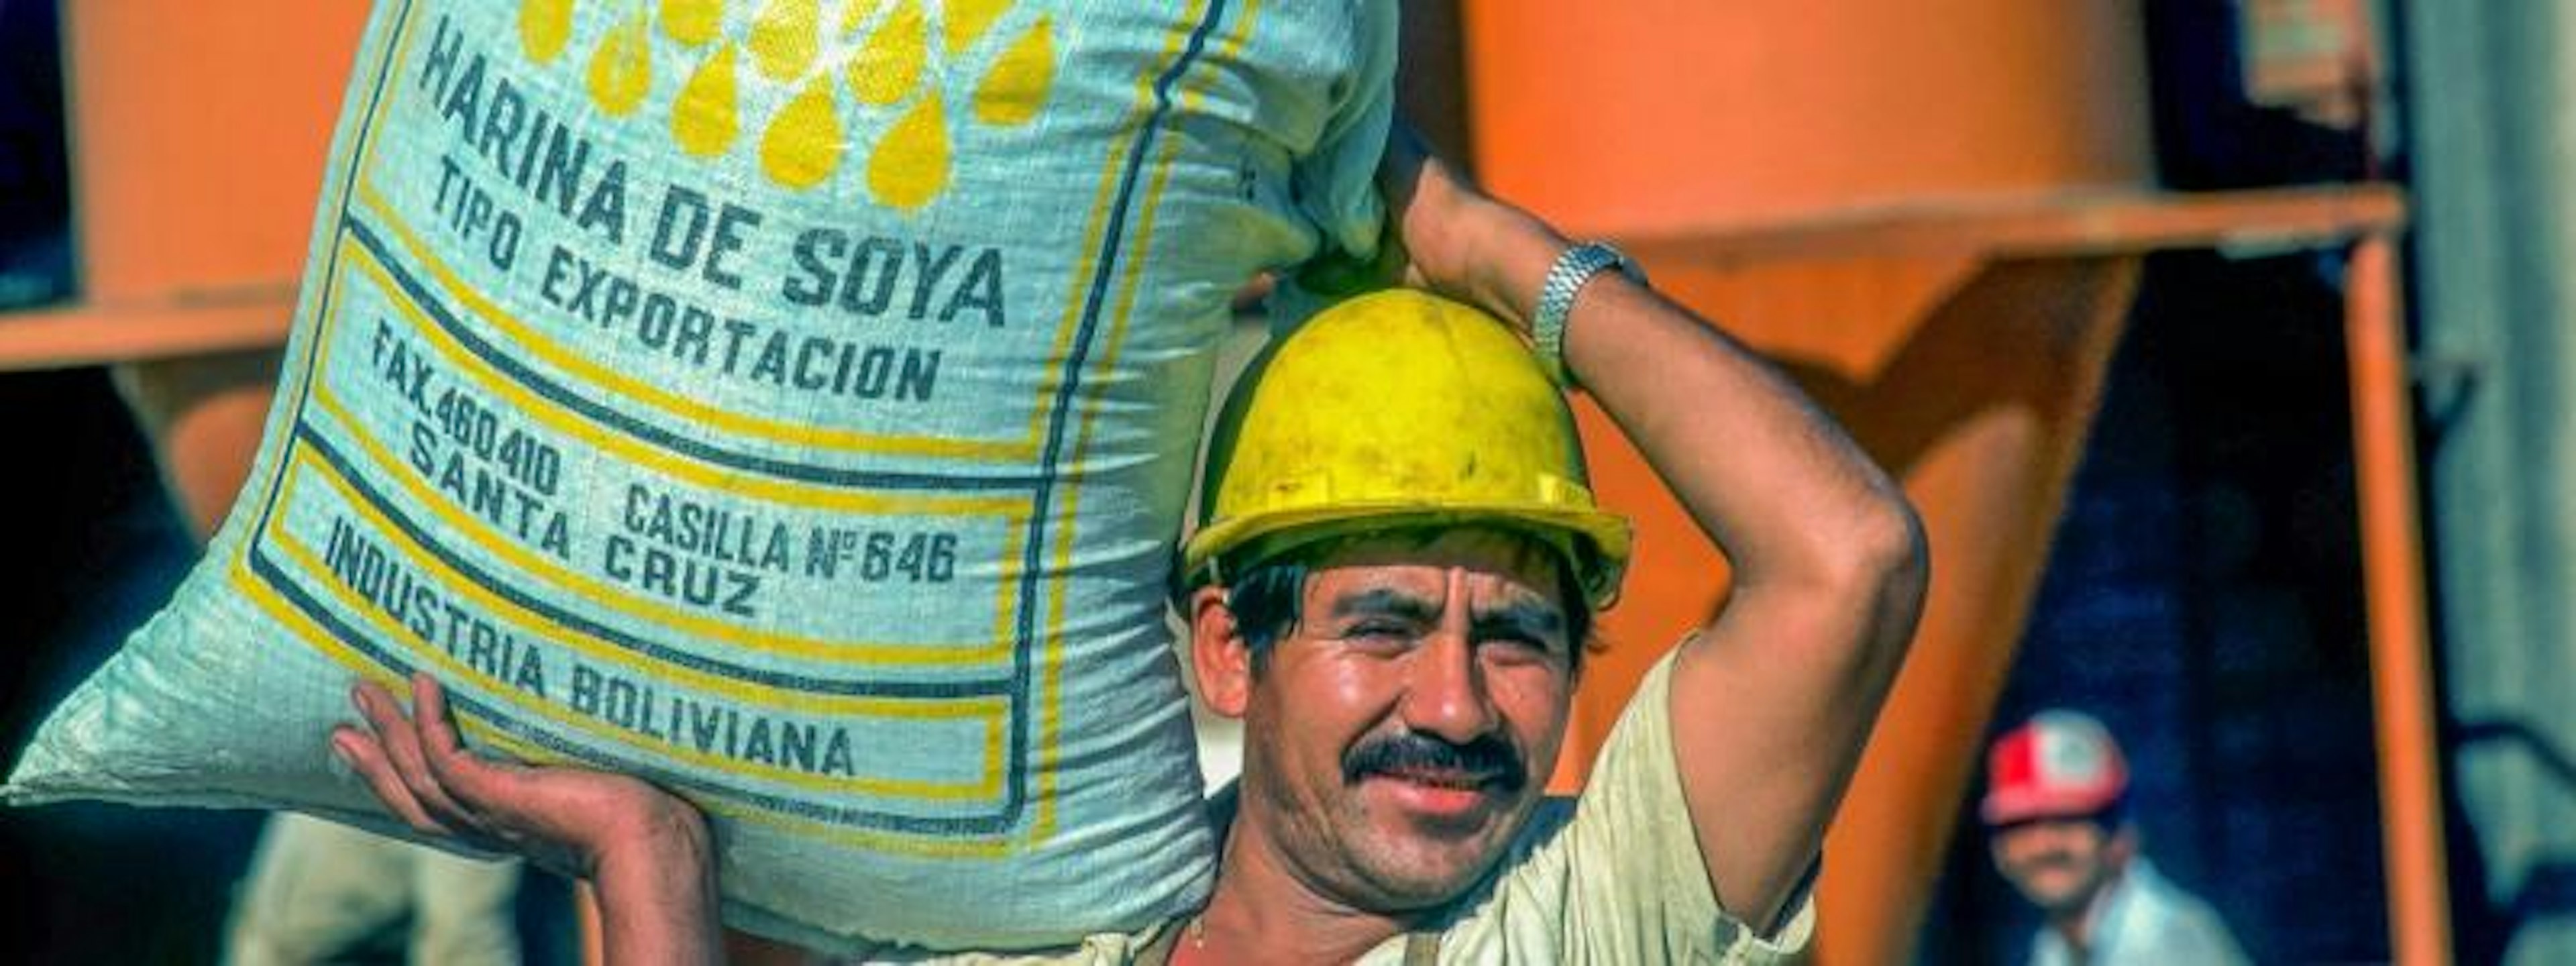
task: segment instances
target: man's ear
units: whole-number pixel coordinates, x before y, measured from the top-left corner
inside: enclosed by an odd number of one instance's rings
[[[1190,619],[1192,664],[1202,698],[1219,716],[1240,719],[1248,706],[1251,683],[1250,653],[1222,587],[1206,586],[1194,590],[1187,601]]]

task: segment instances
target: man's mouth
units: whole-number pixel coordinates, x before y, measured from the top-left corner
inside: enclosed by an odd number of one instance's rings
[[[2030,858],[2023,863],[2023,868],[2030,873],[2071,873],[2079,870],[2080,864],[2073,855],[2051,854]]]
[[[1499,783],[1500,776],[1487,772],[1448,768],[1433,768],[1415,767],[1384,769],[1376,773],[1385,777],[1422,785],[1459,790],[1477,790]]]
[[[1398,768],[1373,771],[1368,774],[1406,810],[1429,817],[1455,819],[1468,817],[1500,798],[1502,793],[1500,777],[1487,773],[1450,769]]]
[[[1363,742],[1344,757],[1345,779],[1387,798],[1397,809],[1436,824],[1474,825],[1499,803],[1507,800],[1523,787],[1525,773],[1519,753],[1498,738],[1489,736],[1459,744],[1416,733],[1400,733]]]

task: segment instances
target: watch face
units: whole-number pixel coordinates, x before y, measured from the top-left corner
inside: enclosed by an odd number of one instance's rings
[[[1637,261],[1612,245],[1602,242],[1594,242],[1582,247],[1596,251],[1601,261],[1601,267],[1614,267],[1633,281],[1643,284],[1647,281],[1642,267]]]

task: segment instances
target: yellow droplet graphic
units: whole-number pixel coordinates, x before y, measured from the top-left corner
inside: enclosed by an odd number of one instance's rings
[[[851,36],[863,26],[883,5],[883,0],[852,0],[844,9],[838,30],[838,35],[844,38]]]
[[[756,64],[764,76],[781,83],[797,80],[806,74],[815,59],[819,42],[820,0],[767,0],[752,23],[750,42]]]
[[[871,158],[866,172],[870,190],[880,203],[899,209],[917,209],[939,194],[947,185],[950,163],[950,146],[946,121],[939,97],[923,97],[889,130]]]
[[[723,0],[662,0],[660,7],[660,22],[664,34],[674,40],[689,46],[701,46],[715,39],[720,33],[723,14]]]
[[[1010,5],[1011,0],[949,0],[944,4],[942,13],[946,53],[953,56],[981,37]]]
[[[672,109],[671,130],[674,139],[689,155],[709,157],[724,154],[739,132],[736,71],[736,45],[726,44],[697,69],[679,92]]]
[[[1043,108],[1054,77],[1055,61],[1050,18],[1042,17],[1003,53],[974,91],[973,112],[978,121],[991,126],[1015,126],[1027,123]]]
[[[829,177],[838,164],[844,140],[835,108],[834,85],[830,77],[817,77],[776,115],[763,137],[761,152],[762,167],[772,180],[791,189],[808,189]]]
[[[631,113],[641,104],[649,90],[651,81],[649,19],[640,8],[636,15],[610,29],[591,58],[587,74],[588,87],[593,101],[605,114],[621,117]]]
[[[548,63],[561,54],[570,37],[574,0],[522,0],[517,25],[523,50],[532,62],[541,65]]]
[[[847,71],[854,92],[862,103],[881,106],[898,102],[910,93],[922,75],[926,60],[926,21],[917,0],[900,0],[899,4],[850,60]]]

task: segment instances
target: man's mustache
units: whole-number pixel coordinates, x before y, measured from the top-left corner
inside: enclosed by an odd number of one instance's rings
[[[1400,732],[1366,739],[1345,755],[1343,763],[1346,782],[1354,783],[1371,774],[1414,772],[1448,772],[1479,784],[1492,784],[1507,793],[1519,791],[1528,781],[1527,770],[1519,751],[1491,734],[1461,745],[1416,732]]]

